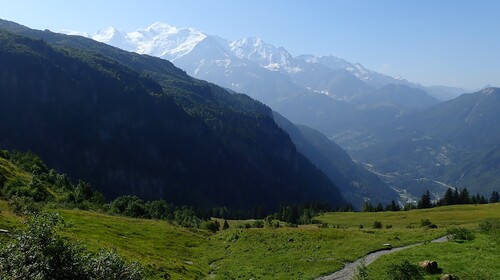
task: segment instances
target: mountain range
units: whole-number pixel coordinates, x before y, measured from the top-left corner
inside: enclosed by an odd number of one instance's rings
[[[7,149],[32,150],[52,166],[74,178],[81,178],[88,181],[109,199],[126,194],[137,195],[145,199],[164,199],[173,203],[207,207],[227,207],[235,209],[249,209],[262,205],[268,211],[278,208],[281,203],[329,202],[334,207],[346,204],[334,183],[297,151],[289,136],[274,123],[271,109],[244,95],[229,92],[215,85],[192,78],[163,59],[129,53],[89,39],[30,29],[3,20],[0,26],[21,35],[0,31],[0,133],[0,146]]]
[[[130,32],[125,32],[112,27],[101,30],[90,36],[84,33],[71,31],[64,31],[72,35],[81,35],[127,50],[159,57],[169,60],[193,76],[203,75],[202,71],[206,63],[215,63],[226,68],[226,72],[231,72],[234,67],[255,65],[273,71],[290,74],[294,76],[299,73],[303,74],[313,71],[325,71],[325,68],[342,73],[350,79],[354,78],[373,88],[377,89],[390,84],[400,84],[424,90],[441,100],[445,100],[453,98],[464,92],[464,89],[441,86],[424,87],[416,83],[410,82],[401,77],[392,77],[365,68],[359,63],[352,63],[334,56],[301,55],[294,57],[283,47],[278,47],[268,44],[258,37],[243,38],[235,41],[229,41],[217,36],[207,34],[194,28],[179,28],[160,22],[156,22],[148,27]],[[352,88],[348,92],[340,90],[328,90],[328,86],[311,83],[308,78],[309,85],[300,81],[300,74],[294,81],[308,90],[329,95],[336,99],[342,100],[356,99],[358,96],[352,96]],[[204,50],[210,49],[210,55],[205,54],[202,59],[193,59]],[[325,79],[317,79],[326,83]]]
[[[327,177],[296,150],[288,135],[276,125],[270,109],[244,95],[231,93],[213,84],[191,78],[166,60],[130,53],[87,39],[28,29],[15,25],[11,29],[39,39],[31,38],[1,31],[0,42],[0,56],[3,63],[0,67],[0,129],[1,133],[0,146],[7,149],[32,150],[53,166],[72,177],[87,180],[109,199],[124,194],[134,194],[146,199],[164,199],[175,203],[207,207],[227,207],[241,209],[264,206],[268,211],[279,207],[280,203],[298,203],[320,201],[328,202],[335,207],[345,203],[337,188]],[[6,27],[13,23],[3,23]]]
[[[315,164],[298,175],[311,180],[328,180],[323,186],[333,183],[349,201],[359,205],[366,199],[385,202],[398,197],[388,184],[402,195],[418,196],[428,188],[438,195],[448,186],[463,187],[465,183],[471,191],[487,192],[496,188],[497,176],[494,172],[497,146],[488,140],[472,141],[453,140],[471,138],[469,132],[477,132],[478,122],[465,129],[460,124],[463,119],[454,115],[472,104],[480,104],[472,99],[457,98],[443,103],[428,93],[445,92],[456,95],[458,89],[442,87],[424,87],[404,80],[383,75],[333,56],[321,57],[306,55],[293,57],[283,48],[270,45],[257,38],[248,38],[232,42],[191,29],[179,29],[159,22],[143,30],[127,33],[111,28],[93,35],[95,39],[137,52],[168,58],[183,70],[178,69],[166,61],[149,56],[125,52],[79,36],[67,36],[46,31],[37,31],[6,21],[1,21],[1,27],[20,35],[43,40],[52,48],[77,50],[78,57],[101,56],[133,72],[134,80],[117,78],[121,83],[144,84],[156,90],[147,89],[150,95],[168,98],[183,112],[201,122],[208,132],[209,143],[193,149],[199,157],[189,154],[194,158],[189,171],[181,164],[172,170],[172,177],[181,170],[191,174],[205,173],[220,174],[219,167],[234,164],[230,159],[207,172],[194,162],[214,152],[214,145],[220,147],[212,158],[236,159],[235,154],[250,161],[249,165],[261,172],[258,162],[271,155],[280,161],[279,142],[290,149],[280,155],[296,154],[296,160]],[[287,180],[275,178],[265,171],[263,177],[248,179],[254,170],[249,169],[228,179],[211,178],[213,184],[240,184],[240,179],[252,181],[241,188],[268,180],[270,187]],[[189,197],[191,203],[203,201],[210,205],[223,205],[230,197],[211,198],[217,191],[206,192],[200,185],[182,194],[172,192],[175,198]],[[472,110],[468,118],[486,120],[481,127],[489,132],[486,139],[497,139],[495,122],[489,121],[497,117],[495,110]],[[165,196],[156,191],[146,194],[141,192],[150,188],[136,182],[115,193],[116,189],[103,187],[111,196],[131,192],[147,197]],[[269,118],[270,125],[287,131],[279,140],[262,131],[262,124],[247,124],[260,117]],[[42,158],[66,172],[79,167],[63,168],[80,163],[51,163],[42,152]],[[297,186],[297,193],[281,201],[305,201],[306,197]],[[251,203],[240,197],[239,204],[250,207],[262,198],[251,197]],[[186,72],[194,76],[218,83],[227,89],[186,76]],[[237,92],[246,93],[270,106],[275,112],[263,105]],[[193,134],[180,134],[183,144],[193,140]],[[136,145],[141,147],[155,141],[146,138]],[[74,173],[75,177],[83,178],[92,177],[89,173]],[[354,162],[332,139],[336,141],[355,158]],[[114,73],[99,63],[91,62],[99,69]],[[293,169],[282,170],[285,177],[298,171]],[[264,203],[277,203],[279,195],[275,195]],[[446,127],[428,129],[439,122],[446,123]],[[422,145],[413,145],[421,139],[434,139]],[[155,147],[149,147],[149,155],[159,154]],[[155,178],[149,174],[139,174],[132,181],[142,177]],[[8,148],[19,148],[11,143],[1,144]],[[148,166],[164,166],[158,160]],[[262,193],[270,194],[268,188],[261,186]],[[364,166],[381,175],[379,179]],[[243,148],[250,142],[256,144],[251,148]],[[186,185],[184,181],[177,181],[177,186]],[[17,127],[7,125],[6,132]],[[339,197],[338,192],[327,197]],[[489,106],[495,107],[495,98]],[[260,156],[247,157],[247,153]],[[26,145],[20,148],[33,149]],[[195,194],[196,199],[186,193]],[[242,141],[247,144],[233,144]],[[459,146],[466,142],[469,146]],[[170,135],[177,135],[171,130]]]
[[[489,141],[477,141],[477,145],[449,148],[444,152],[440,152],[447,142],[454,143],[454,139],[470,138],[470,134],[458,132],[468,130],[447,106],[462,108],[464,104],[458,96],[467,91],[463,89],[441,86],[426,87],[399,77],[391,77],[365,68],[359,63],[352,63],[334,56],[299,55],[294,57],[284,48],[271,45],[256,37],[230,41],[189,28],[178,28],[160,23],[156,23],[147,28],[127,33],[111,28],[97,33],[91,38],[131,51],[158,56],[169,60],[192,76],[213,82],[237,92],[242,92],[266,104],[293,123],[304,124],[319,131],[348,150],[357,161],[362,162],[375,172],[382,174],[382,178],[394,188],[418,196],[428,188],[438,195],[447,187],[468,187],[474,191],[486,192],[495,188],[496,176],[489,171],[496,164],[481,160],[485,150],[491,149],[490,153],[495,154],[495,146]],[[440,139],[441,146],[423,146],[415,149],[429,152],[431,156],[415,156],[414,141],[421,138]],[[434,157],[445,154],[454,162],[445,168]],[[476,111],[472,114],[482,114],[480,119],[494,119],[499,116],[493,111],[481,112]],[[427,127],[432,127],[437,123],[445,123],[456,130],[446,129],[427,131]],[[496,139],[496,126],[487,121],[483,128],[491,132],[490,139]],[[399,128],[413,125],[420,127],[412,133],[423,135],[401,135],[405,130]],[[472,175],[467,172],[470,162],[482,163],[475,167]],[[436,119],[428,118],[436,115]]]

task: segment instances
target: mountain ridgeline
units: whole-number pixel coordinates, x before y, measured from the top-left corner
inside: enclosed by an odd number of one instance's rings
[[[109,199],[124,194],[134,194],[146,199],[164,199],[171,202],[205,207],[224,206],[243,209],[264,205],[268,211],[276,209],[281,203],[326,202],[337,207],[345,203],[336,186],[317,168],[298,152],[287,134],[274,123],[271,109],[246,96],[229,92],[217,86],[190,77],[167,61],[158,58],[130,53],[84,38],[28,29],[10,22],[2,21],[0,26],[18,34],[0,31],[0,142],[2,148],[34,151],[49,165],[75,178],[81,178],[89,182]]]
[[[500,168],[500,126],[498,108],[500,108],[500,88],[486,88],[476,93],[464,94],[457,98],[436,105],[421,111],[406,114],[394,119],[375,129],[368,129],[363,133],[357,135],[353,134],[337,140],[347,146],[351,143],[368,148],[359,150],[352,146],[351,153],[357,158],[375,165],[380,172],[385,173],[398,185],[407,187],[415,194],[422,193],[429,189],[436,194],[442,194],[450,185],[459,188],[466,188],[473,193],[479,192],[486,195],[500,188],[500,178],[498,172]]]

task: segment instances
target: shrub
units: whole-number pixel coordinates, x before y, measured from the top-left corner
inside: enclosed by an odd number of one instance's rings
[[[479,229],[481,233],[487,234],[491,234],[491,233],[500,231],[500,219],[496,218],[490,218],[492,219],[487,219],[483,221],[479,224]]]
[[[41,207],[40,203],[35,202],[31,197],[12,197],[8,202],[10,207],[14,213],[19,214],[17,215],[28,214],[34,214],[39,212],[41,208]]]
[[[420,222],[421,227],[423,227],[428,226],[432,224],[429,219],[421,219],[421,224]]]
[[[113,252],[101,251],[95,254],[89,253],[81,244],[73,243],[57,234],[57,230],[64,224],[58,214],[49,213],[28,217],[27,229],[16,235],[14,240],[0,249],[0,279],[52,279],[56,280],[63,279],[96,279],[127,280],[143,279],[142,270],[137,263],[127,264]]]
[[[475,239],[475,235],[474,234],[471,230],[464,228],[457,227],[457,228],[454,227],[447,230],[447,234],[451,236],[451,240],[458,242],[470,241]]]
[[[252,223],[252,227],[257,228],[263,228],[264,226],[264,222],[261,220],[257,220]]]
[[[421,219],[420,226],[423,227],[432,228],[436,228],[438,227],[434,224],[428,219]]]
[[[225,221],[224,219],[223,230],[227,230],[229,227],[229,225],[226,219]]]
[[[45,188],[42,183],[38,180],[34,178],[28,183],[24,182],[22,178],[16,177],[6,183],[2,189],[2,194],[9,199],[13,197],[29,197],[33,199],[33,201],[38,202],[44,201],[48,198],[48,194]]]
[[[265,223],[266,227],[273,227],[272,218],[271,216],[266,216],[268,217],[264,218]]]
[[[197,228],[201,224],[201,220],[196,213],[192,208],[184,207],[181,208],[174,211],[174,221],[179,225],[183,227],[192,228]]]
[[[212,232],[213,233],[217,232],[220,228],[220,223],[216,220],[208,220],[210,221],[206,221],[202,222],[201,226],[199,226],[203,229],[206,229]]]
[[[374,221],[373,226],[374,229],[381,229],[383,226],[382,222],[380,221]]]
[[[408,280],[420,280],[424,279],[424,278],[418,266],[410,263],[408,260],[403,260],[401,263],[397,264],[391,264],[386,272],[389,280],[399,280],[403,279]]]

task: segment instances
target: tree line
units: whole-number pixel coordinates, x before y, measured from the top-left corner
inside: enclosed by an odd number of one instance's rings
[[[431,194],[428,190],[423,194],[416,204],[408,203],[402,207],[393,200],[384,206],[380,203],[373,205],[370,201],[365,201],[362,211],[365,212],[372,212],[395,211],[418,209],[424,209],[439,206],[466,204],[479,204],[496,203],[500,201],[499,196],[499,192],[493,191],[489,199],[487,199],[482,195],[478,193],[474,195],[470,195],[470,194],[466,187],[461,190],[448,188],[441,198],[435,202],[432,202]]]

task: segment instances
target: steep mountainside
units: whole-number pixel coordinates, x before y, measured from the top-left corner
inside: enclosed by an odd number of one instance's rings
[[[135,194],[147,199],[158,199],[201,206],[226,206],[236,208],[250,208],[256,205],[266,205],[270,211],[282,202],[326,201],[338,206],[343,202],[338,190],[324,174],[298,153],[286,133],[275,124],[270,109],[244,95],[230,93],[217,86],[191,78],[168,62],[157,58],[130,53],[84,38],[33,30],[8,22],[2,22],[3,27],[34,39],[18,36],[2,31],[0,37],[0,135],[0,146],[8,149],[33,150],[49,164],[73,177],[87,180],[109,198],[123,194]]]
[[[352,202],[357,209],[361,209],[365,201],[368,200],[374,204],[381,203],[385,204],[389,201],[398,199],[398,195],[395,191],[391,189],[374,174],[365,169],[364,167],[352,161],[349,155],[339,146],[318,131],[303,125],[295,125],[290,122],[274,111],[275,119],[279,126],[287,131],[298,150],[327,175],[332,181],[336,183],[343,195],[347,200]]]
[[[499,120],[500,96],[500,88],[488,88],[476,93],[465,94],[453,100],[438,104],[426,110],[402,116],[380,128],[367,131],[365,135],[352,135],[343,139],[338,139],[346,144],[353,141],[365,139],[370,135],[370,142],[365,141],[366,149],[350,150],[355,157],[375,165],[378,170],[384,173],[390,173],[394,180],[400,185],[412,188],[416,195],[426,188],[432,188],[438,193],[442,193],[444,186],[449,185],[461,188],[466,187],[473,193],[478,191],[486,195],[500,188],[500,176],[498,172],[500,168],[500,124]]]

